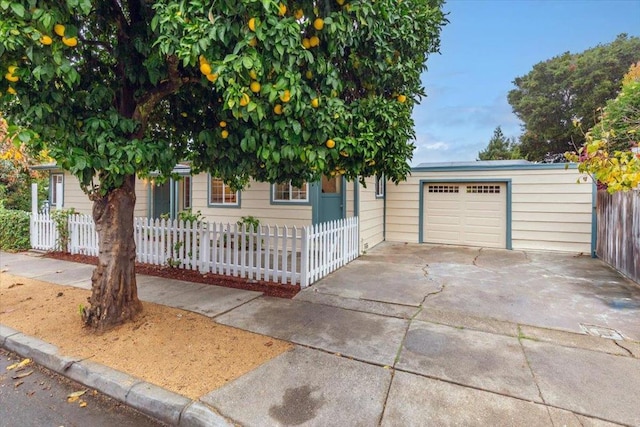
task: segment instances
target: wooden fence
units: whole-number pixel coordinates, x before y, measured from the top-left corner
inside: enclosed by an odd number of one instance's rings
[[[610,194],[605,190],[599,190],[597,196],[597,232],[596,253],[598,257],[615,268],[623,274],[636,282],[640,284],[640,190]]]
[[[358,257],[358,218],[354,217],[306,227],[296,227],[261,225],[255,228],[231,224],[140,218],[134,218],[134,227],[137,262],[196,270],[202,273],[212,273],[274,282],[299,284],[304,288]],[[86,215],[71,215],[68,222],[68,251],[73,254],[98,255],[98,238],[92,218]],[[62,246],[55,224],[48,213],[33,213],[31,220],[31,244],[33,248],[43,250],[61,250]]]

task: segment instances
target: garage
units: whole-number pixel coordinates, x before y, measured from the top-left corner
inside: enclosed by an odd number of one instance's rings
[[[413,168],[407,180],[389,188],[385,196],[385,240],[396,242],[411,242],[431,244],[444,244],[520,250],[548,250],[579,253],[592,253],[596,247],[593,230],[596,226],[594,210],[596,188],[589,177],[579,172],[576,164],[541,164],[520,160],[424,163]]]
[[[476,246],[495,248],[506,248],[507,210],[507,199],[506,182],[424,182],[423,187],[423,241],[431,243]]]

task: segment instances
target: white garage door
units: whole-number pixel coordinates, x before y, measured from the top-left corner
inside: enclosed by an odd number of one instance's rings
[[[447,183],[425,183],[423,190],[423,243],[434,243],[502,248],[506,248],[506,183]]]

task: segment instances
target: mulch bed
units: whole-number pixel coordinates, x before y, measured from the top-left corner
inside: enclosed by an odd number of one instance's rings
[[[209,273],[203,274],[196,270],[191,270],[146,264],[136,263],[136,273],[141,274],[160,277],[232,288],[262,292],[268,296],[291,299],[301,290],[299,285],[284,284],[263,281],[249,280],[244,278],[220,275]],[[49,252],[44,255],[45,257],[93,265],[97,265],[97,257],[78,254],[73,255],[65,252]]]

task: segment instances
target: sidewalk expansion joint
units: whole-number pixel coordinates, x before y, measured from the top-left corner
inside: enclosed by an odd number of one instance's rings
[[[389,398],[390,392],[395,375],[395,370],[393,367],[391,370],[391,377],[385,394],[385,398],[383,404],[382,410],[379,417],[377,425],[380,426],[384,417],[386,411],[387,403]]]
[[[626,351],[630,357],[635,358],[633,353],[632,352],[632,351],[625,347],[617,340],[613,340],[614,344],[620,348]]]
[[[474,258],[472,262],[472,263],[474,266],[478,266],[477,264],[477,260],[480,256],[483,248],[480,248],[478,251],[478,253]]]
[[[518,334],[517,339],[523,355],[528,368],[531,374],[534,383],[541,401],[546,405],[546,402],[543,395],[539,385],[535,374],[532,368],[531,364],[521,340],[526,339],[523,334],[520,325],[517,326]],[[549,414],[550,418],[551,416],[550,412]]]

